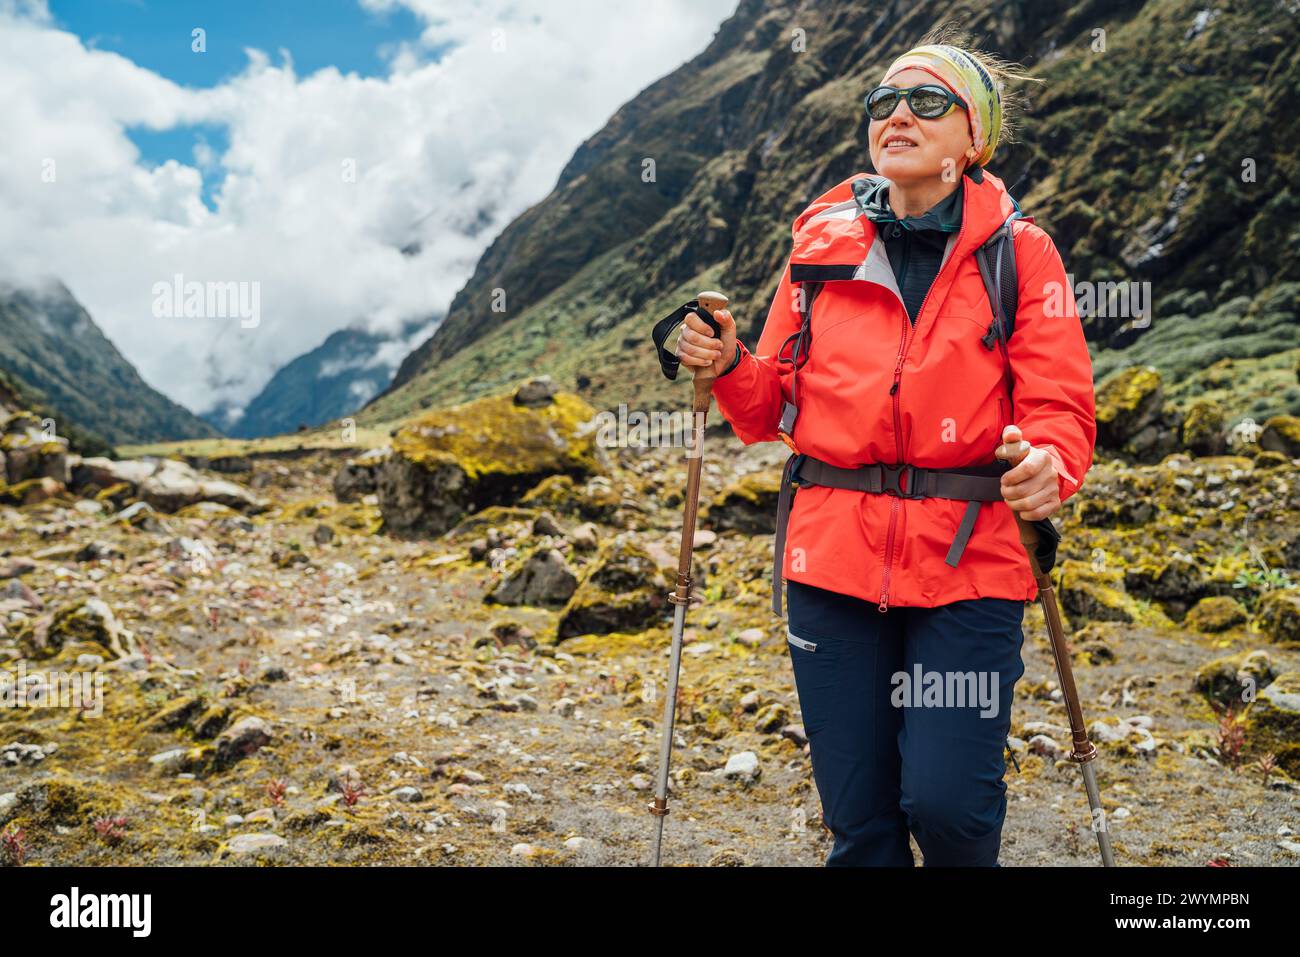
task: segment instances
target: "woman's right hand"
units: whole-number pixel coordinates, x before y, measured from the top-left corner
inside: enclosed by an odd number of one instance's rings
[[[714,337],[708,324],[693,312],[687,314],[679,340],[677,353],[681,364],[693,367],[711,367],[715,376],[719,375],[731,365],[736,349],[736,324],[729,310],[721,309],[713,312],[714,318],[720,326],[721,338]]]

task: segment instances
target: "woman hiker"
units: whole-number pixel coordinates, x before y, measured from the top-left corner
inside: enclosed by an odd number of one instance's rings
[[[1076,492],[1091,464],[1096,430],[1091,362],[1061,257],[1045,230],[1021,218],[1011,224],[1019,284],[1014,329],[1002,350],[989,335],[994,310],[973,253],[1017,210],[1003,183],[986,169],[1006,126],[1001,84],[1024,74],[987,54],[941,42],[921,45],[896,60],[866,97],[870,159],[879,176],[857,173],[817,199],[794,220],[792,251],[754,354],[737,339],[733,315],[719,309],[720,338],[692,314],[678,344],[682,364],[714,367],[717,405],[744,444],[783,438],[796,451],[785,473],[800,482],[776,555],[788,592],[788,645],[825,824],[835,837],[827,865],[912,866],[909,831],[928,865],[996,866],[1006,805],[1004,751],[1015,682],[1022,676],[1023,610],[1037,593],[1013,513],[1040,524]],[[799,337],[805,305],[811,310],[807,337]]]

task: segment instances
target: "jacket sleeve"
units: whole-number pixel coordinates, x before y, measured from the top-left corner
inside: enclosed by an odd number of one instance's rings
[[[776,440],[782,405],[790,396],[790,363],[777,363],[777,352],[787,338],[799,329],[801,322],[798,298],[799,290],[790,281],[790,267],[787,261],[757,346],[757,354],[752,353],[737,339],[741,357],[735,367],[714,381],[713,393],[720,410],[744,445]]]
[[[1092,463],[1097,429],[1091,358],[1077,312],[1073,291],[1057,249],[1047,232],[1029,223],[1015,234],[1019,296],[1015,328],[1007,344],[1013,382],[1013,423],[1019,425],[1024,439],[1052,456],[1058,475],[1059,495],[1063,502],[1078,490]]]

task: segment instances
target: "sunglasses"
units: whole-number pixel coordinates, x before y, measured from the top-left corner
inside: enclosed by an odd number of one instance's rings
[[[966,110],[966,105],[951,90],[936,84],[926,84],[909,88],[897,88],[889,86],[880,86],[870,91],[864,99],[865,108],[872,120],[886,120],[894,113],[900,101],[905,99],[912,114],[923,119],[937,119],[947,114],[954,104]]]

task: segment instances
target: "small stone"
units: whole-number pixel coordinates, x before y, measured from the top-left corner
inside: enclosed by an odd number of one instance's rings
[[[791,721],[791,715],[789,709],[782,703],[774,703],[763,709],[758,715],[755,721],[755,730],[762,734],[774,734]]]
[[[221,733],[216,740],[214,763],[218,769],[224,769],[251,755],[270,742],[273,735],[270,725],[264,720],[255,716],[247,716]]]
[[[551,404],[556,391],[555,383],[549,375],[542,375],[530,379],[519,386],[514,395],[513,400],[515,404],[527,407],[539,407]]]
[[[653,783],[650,777],[644,774],[636,774],[629,779],[629,783],[632,788],[639,791],[649,790],[653,787]]]
[[[38,745],[13,742],[0,747],[0,765],[12,767],[17,766],[32,766],[44,760],[47,755],[45,749]],[[52,745],[49,750],[54,750]]]
[[[1089,735],[1094,743],[1111,743],[1124,740],[1125,732],[1099,719],[1095,721],[1089,728]]]
[[[83,563],[104,560],[120,559],[124,557],[124,553],[116,547],[100,541],[95,541],[88,544],[75,554],[76,560]]]
[[[587,522],[576,527],[569,533],[568,537],[575,549],[586,552],[597,550],[599,543],[599,533],[597,527],[592,522]]]
[[[1030,753],[1037,754],[1053,760],[1057,760],[1065,756],[1066,752],[1055,740],[1045,734],[1037,734],[1029,739],[1028,746]]]
[[[759,692],[755,690],[746,694],[740,699],[739,704],[740,709],[747,713],[752,713],[757,710],[761,700]]]
[[[15,578],[33,571],[38,567],[38,563],[29,557],[19,556],[6,559],[0,563],[0,579]]]
[[[174,748],[155,754],[148,759],[150,765],[160,772],[166,774],[176,773],[182,770],[186,764],[187,749],[182,748]]]
[[[565,718],[569,718],[573,717],[576,707],[576,703],[570,698],[564,697],[557,700],[552,706],[552,710],[561,717]]]
[[[398,801],[404,803],[418,803],[424,801],[424,793],[417,787],[407,785],[399,788],[394,791],[391,795]]]
[[[510,856],[515,858],[530,859],[536,857],[539,850],[532,845],[527,843],[517,843],[511,849]]]
[[[789,724],[782,729],[781,734],[783,738],[791,741],[801,748],[807,745],[808,741],[803,724]]]
[[[563,531],[559,526],[554,516],[549,512],[544,512],[533,521],[532,528],[532,534],[537,537],[546,536],[551,536],[558,537],[563,535]]]
[[[332,527],[326,524],[322,523],[317,525],[313,533],[313,539],[317,545],[325,545],[333,541],[335,537],[335,533]]]
[[[736,642],[748,648],[755,648],[759,646],[766,636],[763,630],[756,628],[751,628],[743,631],[738,634],[735,639]]]
[[[730,780],[736,780],[744,782],[750,782],[758,779],[761,773],[758,757],[753,751],[744,751],[731,756],[728,760],[723,770],[724,777]]]
[[[285,847],[289,844],[285,838],[269,833],[248,833],[234,836],[225,844],[225,849],[229,854],[242,855],[246,854],[255,855]]]

